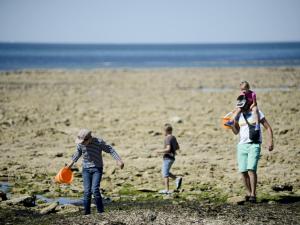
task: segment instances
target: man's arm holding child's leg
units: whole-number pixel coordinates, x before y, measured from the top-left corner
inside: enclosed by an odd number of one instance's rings
[[[239,132],[240,128],[238,122],[234,120],[234,122],[233,126],[231,126],[232,133],[233,132],[236,136]]]

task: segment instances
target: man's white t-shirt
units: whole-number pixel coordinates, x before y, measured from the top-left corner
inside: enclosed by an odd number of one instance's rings
[[[239,136],[239,144],[243,144],[250,143],[252,142],[249,137],[249,128],[247,123],[244,118],[243,114],[241,113],[238,121],[240,129]],[[249,124],[255,124],[255,119],[252,111],[251,111],[247,113],[246,112],[245,116]],[[265,117],[263,113],[259,110],[259,112],[260,120],[261,120]],[[262,140],[262,133],[260,128],[260,137],[259,141],[261,144]]]

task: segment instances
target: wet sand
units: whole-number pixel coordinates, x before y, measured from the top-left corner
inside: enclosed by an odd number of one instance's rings
[[[239,81],[248,80],[258,97],[258,105],[273,128],[275,147],[274,152],[268,153],[264,143],[258,171],[259,177],[258,194],[269,194],[272,185],[288,183],[293,186],[294,193],[299,194],[300,180],[299,157],[300,135],[300,68],[224,68],[220,69],[197,69],[107,70],[65,71],[61,70],[2,72],[0,76],[0,152],[0,180],[10,182],[13,186],[11,194],[38,193],[50,196],[81,196],[82,188],[82,180],[80,176],[81,164],[77,164],[78,170],[73,183],[68,187],[62,187],[52,182],[53,177],[65,163],[69,162],[75,150],[74,139],[79,129],[85,127],[90,128],[96,136],[102,137],[116,149],[125,162],[125,169],[121,171],[109,155],[104,154],[105,172],[101,185],[107,195],[117,196],[124,186],[157,190],[163,188],[161,181],[161,157],[153,150],[162,148],[163,139],[162,127],[165,122],[172,123],[181,148],[173,168],[173,173],[184,176],[183,187],[186,194],[196,194],[205,187],[210,187],[229,197],[243,194],[242,184],[237,169],[235,156],[237,137],[221,127],[221,117],[234,108],[235,99],[239,92]],[[182,122],[178,122],[178,116]]]

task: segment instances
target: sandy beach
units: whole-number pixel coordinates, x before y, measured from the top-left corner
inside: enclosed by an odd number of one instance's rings
[[[218,68],[204,69],[183,68],[181,69],[159,69],[77,70],[42,70],[10,72],[1,72],[0,77],[0,152],[0,179],[12,184],[11,195],[16,196],[26,193],[36,193],[51,197],[60,196],[68,197],[81,196],[82,191],[81,164],[77,162],[74,181],[69,187],[63,187],[53,183],[52,179],[62,166],[70,161],[72,155],[75,151],[74,139],[80,128],[90,128],[96,136],[102,137],[118,151],[125,163],[124,171],[119,170],[111,156],[104,153],[105,172],[101,186],[105,194],[117,198],[124,187],[157,191],[163,187],[161,179],[161,156],[153,151],[163,147],[163,123],[170,122],[174,127],[174,134],[178,139],[181,148],[173,168],[173,172],[183,176],[183,193],[185,197],[196,196],[203,190],[214,190],[213,194],[223,196],[227,198],[244,194],[236,163],[236,150],[237,138],[232,132],[221,127],[221,118],[234,108],[235,100],[239,92],[239,84],[241,80],[248,80],[258,97],[258,106],[262,110],[273,129],[275,147],[274,152],[269,153],[266,148],[266,136],[264,132],[264,140],[258,172],[258,196],[270,194],[272,185],[292,184],[294,193],[300,194],[300,168],[299,164],[300,144],[300,68]]]

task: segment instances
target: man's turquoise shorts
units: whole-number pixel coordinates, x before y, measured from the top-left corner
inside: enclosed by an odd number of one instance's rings
[[[251,143],[247,143],[245,144],[238,144],[237,147],[237,156],[238,162],[239,172],[245,172],[249,170],[251,170],[256,171],[257,169],[258,159],[259,161],[261,148],[260,144]]]

